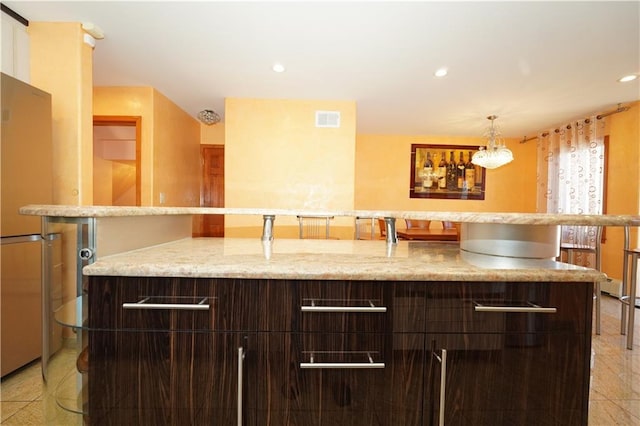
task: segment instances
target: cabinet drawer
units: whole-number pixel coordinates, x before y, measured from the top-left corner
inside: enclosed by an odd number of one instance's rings
[[[383,283],[375,282],[283,280],[270,280],[260,286],[260,306],[266,307],[260,311],[259,330],[290,332],[384,332],[388,327],[390,312],[387,292]]]
[[[445,283],[438,283],[428,287],[426,305],[426,328],[428,332],[447,333],[524,333],[569,332],[582,333],[591,311],[591,283],[459,283],[452,285]]]
[[[151,296],[142,294],[133,299],[124,298],[121,307],[122,329],[131,330],[144,330],[175,331],[185,330],[194,331],[210,331],[215,330],[215,314],[218,309],[217,297],[171,296]]]
[[[295,310],[300,319],[300,331],[307,332],[321,332],[330,333],[335,332],[358,333],[385,332],[389,309],[381,283],[363,282],[341,282],[329,281],[327,282],[306,282],[300,283],[298,296],[295,301]]]
[[[260,304],[266,308],[260,311],[259,330],[293,332],[389,332],[425,332],[425,283],[419,282],[322,281],[270,280],[260,286]]]
[[[377,333],[299,333],[292,337],[299,342],[297,356],[299,369],[356,369],[361,368],[368,369],[385,368],[385,340],[384,335]]]
[[[255,330],[257,318],[255,312],[257,304],[257,287],[235,280],[171,278],[102,277],[91,277],[89,288],[89,327],[96,329],[189,331],[246,331]]]
[[[403,335],[401,339],[394,343],[395,349],[391,350],[391,340],[378,333],[366,337],[345,333],[328,334],[320,333],[263,333],[259,338],[259,365],[265,367],[264,374],[258,382],[257,395],[262,396],[258,405],[258,424],[289,425],[368,425],[384,426],[397,424],[407,426],[422,425],[422,410],[415,408],[422,406],[424,390],[423,382],[424,336],[420,334]],[[359,364],[368,362],[367,355],[372,355],[373,362],[384,362],[384,368],[365,368]],[[315,368],[299,365],[309,361],[313,351]]]

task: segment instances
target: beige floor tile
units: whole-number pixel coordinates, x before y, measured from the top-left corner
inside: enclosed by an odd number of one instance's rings
[[[640,419],[640,400],[621,400],[619,401],[615,401],[615,403],[622,407],[622,408],[630,413],[634,416]]]
[[[616,425],[627,426],[640,426],[640,418],[634,416],[629,412],[625,410],[613,401],[591,401],[589,405],[589,426],[612,426]]]
[[[24,426],[28,425],[67,426],[82,425],[82,417],[73,413],[61,409],[53,400],[45,399],[46,400],[35,401],[31,402],[11,416],[1,422],[4,425],[19,425]]]
[[[33,401],[35,402],[28,403],[26,407],[25,407],[9,418],[3,422],[3,424],[10,425],[44,425],[45,423],[43,412],[42,401]]]
[[[640,369],[632,367],[637,363],[630,357],[618,354],[612,354],[612,355],[600,357],[596,356],[595,366],[592,375],[591,386],[593,390],[604,396],[608,399],[619,400],[640,400]]]
[[[19,371],[11,374],[3,379],[0,385],[0,401],[9,401],[13,402],[22,401],[32,401],[40,398],[43,392],[43,383],[41,371],[41,367],[39,362],[35,362]]]
[[[4,421],[18,412],[18,411],[27,406],[30,402],[0,402],[0,422],[6,422]]]
[[[590,387],[589,401],[593,401],[608,400],[607,396],[603,394],[596,389],[595,390],[592,384]],[[593,383],[593,378],[591,378],[591,379]]]

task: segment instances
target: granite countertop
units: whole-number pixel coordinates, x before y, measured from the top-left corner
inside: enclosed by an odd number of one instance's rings
[[[409,211],[371,210],[337,210],[327,211],[296,209],[234,208],[178,207],[130,207],[96,206],[46,205],[29,205],[20,208],[20,213],[26,215],[79,218],[86,217],[112,217],[178,215],[209,214],[293,216],[300,215],[312,216],[321,215],[371,218],[384,217],[393,217],[397,219],[414,219],[476,223],[520,224],[547,225],[561,225],[565,224],[586,225],[621,226],[627,225],[640,226],[640,215],[588,215],[566,214],[532,213],[476,212]]]
[[[281,239],[264,243],[258,239],[238,238],[188,238],[172,242],[104,257],[83,268],[84,275],[184,277],[207,277],[261,279],[338,279],[363,280],[487,281],[554,281],[577,282],[604,280],[606,276],[598,271],[554,261],[490,256],[461,251],[457,244],[401,241],[397,244],[387,244],[383,241],[347,240],[313,240]]]

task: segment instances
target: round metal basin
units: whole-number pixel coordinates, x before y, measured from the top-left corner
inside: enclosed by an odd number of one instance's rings
[[[560,225],[531,225],[509,224],[461,223],[460,249],[475,253],[518,258],[553,259],[559,255],[560,235]]]

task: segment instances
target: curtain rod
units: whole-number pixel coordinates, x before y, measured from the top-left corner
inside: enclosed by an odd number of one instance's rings
[[[601,114],[596,115],[596,119],[599,120],[608,116],[619,113],[624,112],[629,110],[631,108],[628,106],[621,107],[619,103],[617,109],[612,111]],[[527,139],[526,135],[519,143],[525,143],[532,140],[538,139],[538,136],[528,137]],[[540,136],[545,137],[549,135],[549,132],[543,132]],[[567,130],[572,128],[571,124],[564,126]],[[556,128],[553,133],[560,133],[560,128]],[[588,117],[584,122],[589,123],[591,121]]]

